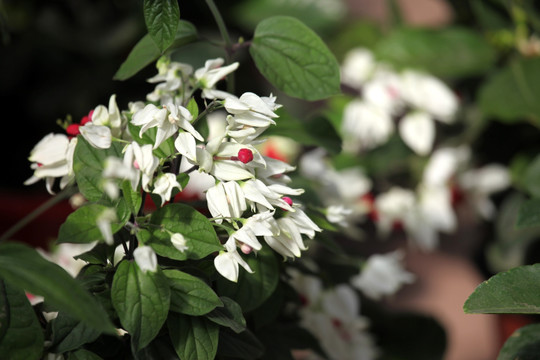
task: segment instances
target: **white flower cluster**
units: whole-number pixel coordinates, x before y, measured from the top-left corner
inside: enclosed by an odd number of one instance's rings
[[[456,209],[459,202],[463,201],[474,209],[482,219],[489,220],[495,215],[496,209],[490,197],[495,193],[505,190],[511,183],[510,175],[507,168],[498,164],[487,164],[478,168],[470,168],[471,158],[471,151],[467,146],[438,148],[431,155],[423,171],[420,181],[414,189],[393,185],[384,191],[373,194],[373,182],[360,167],[351,167],[336,171],[326,160],[326,153],[320,148],[307,153],[300,159],[300,172],[307,177],[319,181],[324,186],[322,199],[326,206],[327,217],[328,221],[344,226],[344,231],[355,237],[354,226],[368,220],[374,221],[380,236],[385,237],[397,229],[403,230],[414,245],[424,251],[434,250],[438,245],[440,232],[450,234],[457,230],[458,224]]]
[[[344,150],[353,153],[374,148],[385,143],[394,132],[396,126],[395,121],[399,118],[397,125],[399,134],[406,145],[419,155],[427,155],[432,151],[436,133],[436,121],[446,124],[454,123],[458,107],[458,98],[441,80],[426,73],[415,70],[396,71],[387,65],[376,61],[373,54],[369,50],[362,48],[355,48],[346,55],[342,65],[342,83],[362,93],[358,97],[348,103],[345,108],[341,127],[344,143]]]
[[[288,272],[291,277],[290,283],[296,291],[300,294],[302,305],[299,311],[301,319],[300,325],[310,331],[320,342],[322,348],[331,360],[371,360],[378,358],[379,352],[375,344],[375,340],[369,332],[369,320],[360,314],[360,299],[354,290],[346,284],[341,284],[329,289],[324,289],[320,278],[300,273],[298,270],[290,268]],[[315,353],[310,359],[321,359]]]
[[[264,97],[248,92],[238,97],[216,88],[218,82],[237,68],[238,62],[224,67],[222,58],[207,61],[203,67],[193,71],[192,66],[162,59],[158,63],[158,74],[148,81],[157,85],[147,96],[147,103],[139,102],[129,103],[129,111],[120,112],[113,94],[107,107],[100,105],[91,112],[84,123],[68,125],[67,134],[48,134],[33,150],[30,157],[35,174],[25,183],[30,184],[44,178],[51,193],[55,178],[61,177],[61,189],[74,180],[73,155],[79,133],[95,148],[108,149],[115,140],[126,144],[123,149],[123,158],[110,157],[105,160],[103,175],[103,191],[113,199],[119,196],[118,179],[130,181],[134,191],[140,184],[143,191],[161,196],[161,207],[170,199],[174,189],[183,190],[175,174],[167,171],[168,164],[180,155],[184,164],[191,166],[190,171],[196,170],[212,178],[212,186],[206,190],[207,205],[216,224],[228,223],[229,235],[223,250],[215,259],[216,269],[229,280],[237,282],[240,265],[251,273],[251,268],[238,252],[238,247],[245,254],[262,249],[260,237],[273,249],[284,257],[299,257],[306,248],[302,235],[313,238],[320,229],[291,198],[303,193],[303,189],[294,189],[288,186],[290,178],[285,174],[295,169],[287,163],[261,155],[255,146],[263,141],[259,137],[269,126],[275,125],[276,111],[280,106],[274,96]],[[201,117],[197,108],[193,114],[194,94],[199,91],[206,105],[205,114],[222,107],[227,113],[222,131],[206,141],[193,125]],[[139,128],[139,138],[150,130],[156,127],[154,144],[141,144],[133,139],[128,130],[129,123]],[[113,243],[109,223],[115,219],[104,214],[97,223],[107,243]],[[156,156],[157,149],[172,138],[176,152],[166,159]],[[171,234],[171,243],[181,251],[187,250],[186,243],[177,241],[182,234]]]

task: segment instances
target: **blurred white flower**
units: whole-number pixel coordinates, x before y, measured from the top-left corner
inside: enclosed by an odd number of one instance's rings
[[[154,188],[151,192],[158,195],[161,197],[161,207],[167,201],[171,199],[172,192],[174,188],[179,188],[177,189],[182,190],[181,184],[177,180],[175,175],[171,173],[163,173],[156,178],[154,182]]]
[[[111,130],[108,126],[100,125],[96,125],[92,122],[88,122],[83,126],[79,127],[80,134],[87,140],[90,145],[96,148],[102,149],[106,149],[110,148],[112,141],[112,135]]]
[[[183,253],[184,252],[188,249],[187,242],[185,238],[182,234],[178,233],[175,233],[171,235],[171,242],[176,249]]]
[[[376,300],[395,294],[403,285],[415,282],[415,276],[404,269],[402,262],[404,258],[404,253],[398,250],[393,252],[384,254],[375,254],[370,256],[365,264],[362,268],[360,274],[355,276],[351,280],[351,284],[363,292],[369,298]]]
[[[347,52],[341,66],[341,79],[343,83],[359,90],[372,74],[376,67],[376,63],[373,54],[369,50],[362,48],[355,48]]]
[[[136,263],[144,274],[149,271],[153,273],[157,271],[158,267],[157,256],[153,249],[149,246],[139,246],[134,250],[133,255]]]
[[[368,150],[374,148],[387,142],[387,141],[394,131],[394,124],[390,114],[385,110],[363,100],[355,99],[348,103],[344,110],[341,132],[343,137],[343,143],[344,151],[354,153],[363,150]]]

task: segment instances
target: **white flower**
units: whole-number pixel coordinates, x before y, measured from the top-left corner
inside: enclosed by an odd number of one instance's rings
[[[329,222],[338,224],[341,226],[346,227],[349,225],[348,221],[348,217],[352,214],[353,210],[345,207],[342,205],[331,205],[326,208],[326,217]]]
[[[114,156],[110,156],[105,159],[102,175],[104,180],[103,185],[105,192],[113,199],[118,198],[119,190],[117,183],[111,179],[130,180],[134,191],[136,189],[139,177],[139,172],[134,168],[132,164],[127,164],[122,160]]]
[[[341,132],[343,136],[344,145],[344,150],[348,152],[357,152],[361,150],[369,150],[385,143],[394,131],[394,123],[389,113],[383,109],[362,100],[353,100],[346,105],[344,111]]]
[[[417,154],[423,156],[428,154],[432,149],[435,138],[435,125],[432,119],[427,113],[419,111],[411,112],[404,116],[399,123],[399,133],[403,141],[407,145]]]
[[[489,198],[492,194],[503,190],[511,185],[511,178],[508,169],[501,165],[495,164],[490,164],[481,168],[469,170],[460,176],[458,182],[460,188],[465,191],[467,196],[473,204],[475,208],[482,217],[487,220],[492,219],[496,212],[496,207]]]
[[[124,157],[124,164],[127,166],[132,166],[142,174],[142,186],[145,191],[151,191],[148,187],[153,177],[153,175],[159,164],[159,159],[153,155],[151,143],[141,146],[136,142],[132,142],[126,147]],[[139,177],[138,176],[136,183],[132,183],[134,190],[137,186]]]
[[[183,253],[184,251],[188,249],[187,242],[183,235],[179,233],[173,233],[171,237],[171,242],[176,249]]]
[[[371,255],[362,269],[360,273],[351,279],[351,284],[360,290],[371,299],[378,300],[383,297],[395,294],[404,284],[409,284],[415,281],[415,276],[404,269],[402,262],[404,255],[400,250],[385,254],[379,254]]]
[[[415,214],[417,210],[416,206],[416,197],[414,192],[410,190],[397,187],[393,187],[387,191],[377,196],[374,203],[375,209],[378,215],[377,226],[380,231],[384,234],[388,234],[396,223],[402,223],[405,227],[414,222]]]
[[[373,76],[364,86],[362,93],[363,99],[367,102],[383,110],[389,114],[394,115],[398,114],[402,109],[404,105],[403,100],[401,97],[401,79],[397,73],[387,67],[379,65],[376,70]]]
[[[230,238],[247,245],[252,249],[257,251],[261,249],[262,247],[256,236],[271,236],[279,233],[280,230],[276,222],[273,217],[274,212],[267,211],[265,212],[256,214],[250,217],[245,221],[240,229],[230,235]]]
[[[425,185],[432,186],[446,186],[451,178],[470,157],[470,148],[463,146],[455,148],[446,147],[435,150],[431,156],[425,168],[424,169],[422,181]]]
[[[132,118],[131,123],[137,126],[142,126],[139,132],[139,136],[142,136],[144,132],[153,127],[157,127],[156,140],[153,148],[156,148],[167,138],[171,136],[178,129],[176,128],[171,133],[172,125],[168,120],[168,110],[164,107],[159,108],[152,104],[147,104],[143,109],[136,112]]]
[[[59,265],[73,277],[76,277],[79,272],[87,263],[80,259],[74,258],[90,250],[98,243],[95,241],[85,244],[81,244],[63,243],[54,245],[51,250],[47,252],[38,247],[37,250],[40,254],[48,260]]]
[[[109,100],[108,108],[102,105],[98,105],[94,110],[92,116],[92,124],[97,125],[106,126],[111,129],[112,136],[117,137],[121,135],[122,118],[118,107],[116,101],[116,96],[114,93]]]
[[[372,52],[363,48],[355,48],[347,52],[341,66],[341,79],[343,83],[354,88],[360,89],[373,73],[376,67],[376,63]]]
[[[458,97],[449,89],[447,85],[440,80],[428,74],[417,71],[407,70],[402,75],[402,89],[401,96],[411,105],[417,109],[422,110],[428,113],[438,120],[444,123],[451,123],[455,121],[455,116],[458,109]]]
[[[157,271],[158,267],[157,256],[153,249],[149,246],[139,246],[134,250],[133,255],[136,263],[144,274],[149,271],[153,273]]]
[[[45,179],[48,192],[52,194],[52,185],[55,178],[62,177],[66,179],[63,183],[65,185],[73,177],[72,172],[72,160],[74,148],[76,144],[76,138],[70,141],[66,135],[62,134],[55,134],[51,133],[47,135],[35,145],[30,154],[29,159],[32,163],[30,168],[34,170],[33,176],[25,181],[24,185],[30,185],[42,179]]]
[[[115,210],[111,208],[107,208],[97,217],[96,221],[98,229],[99,229],[104,240],[108,245],[112,245],[114,242],[111,226],[111,222],[117,221],[117,216]]]
[[[216,218],[215,221],[219,224],[224,219],[230,222],[232,218],[240,218],[242,214],[247,208],[244,195],[238,183],[234,181],[227,182],[220,182],[207,190],[206,197],[209,210],[212,216]]]
[[[205,63],[204,67],[197,69],[194,74],[195,78],[203,89],[202,97],[211,97],[209,90],[214,89],[218,81],[224,78],[238,68],[239,64],[238,62],[233,63],[227,66],[222,66],[224,63],[224,59],[220,58],[208,60]]]
[[[239,265],[241,265],[244,269],[250,273],[254,273],[253,272],[248,263],[244,260],[238,252],[235,244],[233,239],[229,239],[224,246],[226,251],[221,251],[219,255],[214,259],[214,264],[217,271],[223,276],[227,279],[233,282],[237,282],[239,274]]]
[[[80,134],[87,140],[90,145],[96,148],[102,149],[106,149],[110,148],[112,141],[112,135],[111,130],[108,126],[100,125],[95,125],[92,121],[83,126],[79,127]]]
[[[199,171],[203,171],[210,174],[223,181],[242,180],[253,178],[254,174],[247,169],[265,166],[265,161],[256,148],[250,145],[223,141],[225,134],[211,140],[207,143],[205,148],[197,147],[193,139],[188,135],[180,135],[175,142],[175,146],[179,153],[184,156],[194,165],[199,165]],[[249,150],[254,158],[246,164],[238,159],[239,152]]]
[[[174,188],[179,188],[177,189],[182,190],[181,184],[177,180],[175,175],[171,173],[164,173],[157,177],[154,183],[154,188],[151,193],[158,194],[161,198],[161,207],[167,201],[171,198],[171,195]]]
[[[225,100],[224,105],[225,108],[230,114],[234,114],[234,120],[236,124],[254,127],[262,127],[266,128],[270,125],[275,125],[275,121],[272,119],[278,117],[273,111],[277,106],[274,104],[270,104],[255,94],[250,92],[245,92],[239,99],[229,98]]]

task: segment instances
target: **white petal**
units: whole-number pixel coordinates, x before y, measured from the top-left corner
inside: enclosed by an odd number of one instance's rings
[[[156,272],[158,264],[157,260],[157,256],[153,249],[149,246],[141,246],[136,248],[133,254],[135,261],[141,270],[145,273],[148,271],[152,272]]]
[[[423,156],[428,154],[432,149],[435,138],[435,123],[427,113],[420,112],[408,113],[404,118],[402,118],[399,124],[399,133],[404,142],[416,153]]]
[[[110,128],[106,126],[94,125],[91,123],[87,123],[86,125],[79,128],[81,135],[94,147],[102,149],[106,149],[110,148],[112,140],[112,136]]]
[[[196,143],[195,138],[189,133],[179,133],[175,141],[175,147],[177,151],[191,161],[195,162],[197,158],[197,154]]]

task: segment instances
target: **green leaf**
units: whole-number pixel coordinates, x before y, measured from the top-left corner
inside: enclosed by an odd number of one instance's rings
[[[90,351],[83,349],[79,349],[75,351],[68,354],[67,355],[67,360],[102,360],[102,358],[96,354]]]
[[[154,42],[149,34],[148,34],[141,38],[131,51],[125,61],[123,62],[113,78],[115,80],[127,80],[136,74],[150,64],[156,61],[161,55],[161,51]],[[193,24],[187,21],[180,20],[178,26],[174,42],[169,49],[174,49],[196,40],[197,36],[197,31]]]
[[[97,226],[97,220],[108,208],[108,206],[93,203],[89,203],[79,208],[69,215],[64,223],[60,226],[57,243],[90,243],[90,242],[103,239],[101,232]],[[125,218],[121,221],[111,222],[111,228],[113,234],[120,230],[125,223]]]
[[[219,338],[219,326],[203,317],[195,317],[174,313],[170,313],[167,323],[171,340],[178,356],[183,360],[213,360],[216,356]]]
[[[73,157],[73,170],[75,174],[75,178],[80,192],[90,201],[96,201],[100,200],[103,194],[103,190],[101,182],[105,159],[111,155],[122,159],[122,149],[124,145],[118,142],[113,142],[109,149],[98,149],[89,144],[82,136],[78,136],[77,143]]]
[[[540,156],[536,156],[532,161],[530,161],[524,173],[520,176],[522,183],[526,191],[534,197],[540,198]]]
[[[111,296],[113,305],[117,312],[122,326],[131,334],[132,346],[135,351],[142,349],[152,341],[157,335],[165,321],[169,310],[170,296],[170,290],[168,280],[159,269],[154,273],[148,271],[144,274],[135,262],[131,261],[122,261],[119,266],[114,276],[111,291]]]
[[[239,333],[246,329],[246,321],[243,315],[242,309],[238,303],[231,299],[226,297],[221,297],[221,302],[222,300],[224,306],[220,307],[217,307],[212,311],[206,315],[208,319],[222,326],[228,327],[234,331],[234,332]]]
[[[522,266],[503,272],[496,274],[486,281],[479,285],[466,301],[464,305],[464,309],[466,313],[507,313],[536,314],[540,313],[540,291],[537,286],[540,280],[540,264]]]
[[[223,304],[212,288],[202,280],[196,277],[178,270],[163,270],[164,273],[168,278],[171,290],[171,297],[170,310],[188,315],[198,316],[206,314],[218,306],[223,306]]]
[[[249,273],[241,270],[237,284],[223,278],[218,278],[218,291],[221,295],[229,297],[236,301],[242,308],[244,312],[248,312],[260,306],[266,299],[272,295],[277,285],[279,278],[279,269],[277,260],[273,251],[264,245],[263,249],[258,252],[256,257],[252,256],[248,257],[246,261],[255,273]]]
[[[259,359],[264,353],[265,347],[254,334],[250,330],[246,330],[240,333],[235,333],[225,327],[219,334],[219,354],[223,356],[238,359],[246,360]]]
[[[56,318],[51,321],[51,325],[53,337],[51,348],[51,352],[58,353],[63,353],[68,351],[75,350],[84,344],[93,342],[99,337],[100,332],[94,329],[64,313],[60,312]]]
[[[160,208],[153,213],[150,220],[151,226],[148,232],[139,231],[138,236],[139,240],[152,247],[157,254],[166,257],[177,260],[200,259],[216,251],[222,250],[223,248],[218,239],[212,224],[207,217],[203,215],[193,208],[187,205],[178,203],[172,203]],[[181,252],[172,245],[169,232],[182,234],[187,242],[188,249],[183,252]]]
[[[122,190],[123,198],[125,201],[130,213],[136,215],[139,213],[140,208],[142,204],[142,196],[141,192],[136,190],[134,191],[132,187],[131,182],[127,180],[123,181],[121,186]]]
[[[516,225],[519,228],[536,226],[540,225],[540,199],[534,199],[525,201],[520,207],[518,215]]]
[[[537,101],[540,96],[540,84],[537,80],[540,76],[540,58],[530,58],[528,59],[520,59],[513,61],[507,66],[494,74],[484,82],[479,91],[479,105],[485,116],[493,118],[500,121],[512,123],[529,120],[534,122],[537,126],[540,125],[540,102]]]
[[[40,359],[42,354],[44,338],[42,329],[34,312],[25,294],[22,290],[0,280],[0,353],[2,358],[16,360],[27,360]]]
[[[318,35],[300,21],[292,17],[284,16],[274,16],[259,23],[255,30],[254,37],[249,50],[256,66],[263,76],[278,89],[293,97],[309,100],[318,100],[327,98],[340,92],[340,70],[336,59]]]
[[[27,291],[35,295],[40,295],[45,298],[45,302],[96,329],[105,333],[116,334],[115,329],[106,313],[91,294],[87,291],[61,267],[44,259],[36,250],[24,244],[7,242],[0,245],[0,277],[11,285]]]
[[[494,51],[483,37],[471,29],[458,27],[450,27],[443,29],[409,28],[399,28],[380,41],[374,49],[375,56],[380,60],[387,62],[398,68],[413,68],[426,71],[436,76],[444,78],[470,76],[484,73],[493,65],[495,58]]]
[[[538,354],[540,354],[540,324],[530,324],[517,330],[507,339],[499,353],[497,360],[534,360],[538,359]]]
[[[160,51],[163,52],[171,45],[174,40],[178,26],[180,17],[180,12],[177,0],[144,0],[143,9],[146,27],[151,38],[157,46]]]

